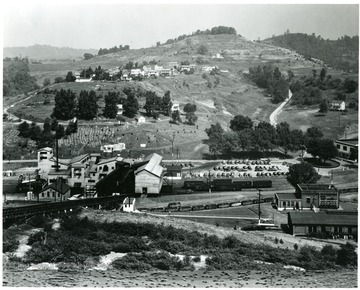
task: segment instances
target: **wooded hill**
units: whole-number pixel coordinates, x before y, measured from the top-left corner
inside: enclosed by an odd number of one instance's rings
[[[314,33],[310,35],[302,33],[286,33],[283,35],[277,36],[264,40],[263,43],[269,44],[289,49],[294,50],[308,58],[315,58],[321,60],[332,67],[348,71],[353,70],[351,71],[358,72],[359,36],[350,37],[346,35],[336,40],[323,39],[320,35],[316,36]]]

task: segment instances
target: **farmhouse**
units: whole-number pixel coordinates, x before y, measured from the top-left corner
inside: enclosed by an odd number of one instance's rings
[[[346,101],[339,101],[335,100],[331,102],[330,106],[330,110],[343,111],[344,111],[346,107],[345,102]]]
[[[349,139],[340,139],[335,141],[334,143],[338,150],[339,156],[341,158],[357,162],[358,160],[358,138],[356,135],[356,137]]]
[[[121,104],[117,104],[117,116],[124,114],[123,113],[123,105]]]
[[[169,68],[173,69],[177,69],[179,65],[177,61],[173,61],[168,63]]]
[[[316,213],[312,212],[288,212],[288,226],[293,236],[300,235],[319,234],[323,234],[329,237],[333,236],[338,236],[357,240],[357,236],[358,216],[357,212],[350,212],[328,211]]]

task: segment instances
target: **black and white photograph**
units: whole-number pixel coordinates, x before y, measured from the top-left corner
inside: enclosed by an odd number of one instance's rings
[[[358,205],[359,1],[248,2],[242,1],[116,1],[106,0],[18,1],[1,2],[3,59],[2,66],[2,287],[107,288],[358,288]]]

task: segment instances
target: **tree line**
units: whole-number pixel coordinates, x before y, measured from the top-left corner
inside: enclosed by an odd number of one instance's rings
[[[55,139],[60,139],[67,136],[77,132],[77,120],[70,120],[66,129],[63,125],[59,124],[56,118],[46,118],[42,130],[40,126],[33,122],[30,125],[25,121],[21,123],[18,127],[19,137],[21,137],[32,140],[36,142],[38,148],[49,147],[53,147]]]
[[[282,74],[277,66],[274,70],[270,65],[254,67],[249,68],[248,78],[254,82],[261,88],[267,89],[268,94],[271,94],[272,102],[275,103],[283,102],[288,96],[289,86],[288,81]]]
[[[169,39],[164,43],[165,45],[174,43],[178,41],[180,41],[187,38],[188,37],[192,37],[198,35],[218,35],[223,34],[236,35],[237,33],[235,29],[236,28],[224,26],[218,26],[210,29],[207,29],[202,31],[199,29],[194,32],[191,34],[186,35],[186,34],[181,35],[178,37],[173,39]],[[160,42],[157,42],[157,46],[161,45]]]
[[[310,35],[302,33],[286,33],[286,34],[274,37],[265,41],[271,41],[274,45],[297,51],[298,53],[303,55],[308,59],[316,58],[323,61],[333,67],[347,71],[351,70],[358,72],[359,36],[350,37],[346,35],[336,40],[326,40],[319,36],[316,36],[314,33]]]
[[[24,93],[38,89],[39,86],[36,83],[36,78],[30,75],[29,65],[28,64],[28,60],[24,59],[16,58],[16,59],[8,61],[8,63],[4,64],[3,73],[3,96],[9,96]]]
[[[230,131],[225,131],[218,122],[215,124],[211,124],[210,128],[204,129],[208,136],[209,151],[215,155],[221,153],[231,153],[241,151],[272,151],[277,148],[281,147],[285,155],[290,151],[306,150],[309,153],[323,162],[337,155],[337,149],[334,144],[333,140],[323,138],[323,134],[321,130],[316,127],[308,128],[306,132],[296,129],[292,130],[287,122],[281,122],[274,127],[269,123],[263,121],[254,126],[253,122],[249,117],[241,115],[236,115],[230,122]]]
[[[342,79],[334,77],[327,73],[327,68],[322,68],[319,73],[316,69],[312,69],[312,75],[308,76],[303,76],[299,79],[294,77],[293,73],[290,70],[288,73],[292,78],[288,77],[291,82],[289,86],[293,94],[291,101],[291,104],[295,105],[304,106],[319,104],[323,103],[322,107],[324,108],[324,104],[328,102],[331,95],[335,95],[335,100],[346,100],[346,94],[354,93],[358,88],[358,83],[354,80],[348,78]],[[326,98],[325,100],[323,92],[325,92]],[[320,110],[324,112],[324,109]]]
[[[130,48],[130,46],[128,45],[123,45],[125,46],[119,45],[119,47],[115,46],[111,48],[107,49],[108,48],[101,48],[99,49],[98,53],[99,57],[101,55],[109,54],[110,53],[114,53],[122,51],[129,50]]]

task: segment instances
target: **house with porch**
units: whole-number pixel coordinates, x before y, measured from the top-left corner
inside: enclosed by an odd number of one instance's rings
[[[330,110],[340,111],[344,111],[346,108],[346,106],[345,101],[343,101],[333,100],[330,104]]]

